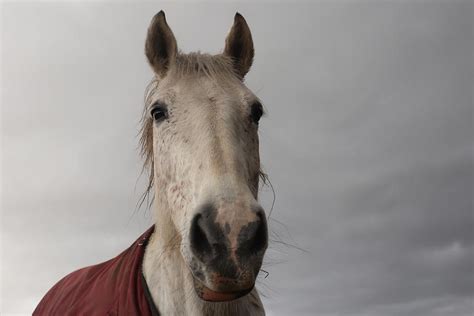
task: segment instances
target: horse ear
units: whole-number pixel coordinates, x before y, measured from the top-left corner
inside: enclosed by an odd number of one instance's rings
[[[236,72],[239,76],[243,79],[249,70],[252,64],[254,55],[254,49],[253,42],[250,30],[243,16],[238,13],[237,12],[234,18],[234,23],[226,39],[225,44],[224,54],[232,58]]]
[[[157,75],[163,78],[176,59],[177,53],[177,45],[176,40],[171,30],[166,21],[165,15],[163,11],[161,11],[154,16],[148,29],[147,37],[145,45],[145,54],[149,63]]]

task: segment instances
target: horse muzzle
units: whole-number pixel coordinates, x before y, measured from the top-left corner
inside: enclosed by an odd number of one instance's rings
[[[230,211],[207,204],[202,206],[191,222],[190,237],[190,245],[193,256],[190,267],[194,280],[194,286],[197,294],[202,300],[218,302],[234,300],[247,294],[254,288],[255,280],[259,272],[268,241],[267,224],[263,211],[259,206],[249,210],[232,209],[233,214],[244,214],[239,217],[235,216],[225,216]],[[230,222],[225,220],[231,218]]]

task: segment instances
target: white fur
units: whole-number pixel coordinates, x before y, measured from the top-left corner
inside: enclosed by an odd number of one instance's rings
[[[143,265],[143,272],[153,299],[162,315],[265,315],[264,309],[256,289],[246,296],[230,302],[215,303],[202,301],[194,291],[192,275],[188,266],[192,256],[188,240],[190,223],[199,205],[210,199],[231,205],[243,205],[239,210],[218,214],[232,224],[248,220],[249,216],[253,216],[246,210],[257,203],[258,177],[260,169],[259,160],[257,126],[248,121],[249,106],[256,98],[241,81],[229,75],[214,77],[199,72],[184,74],[177,69],[160,81],[156,90],[151,97],[151,105],[156,99],[168,104],[170,119],[153,125],[154,192],[155,196],[154,209],[155,232],[147,245]]]

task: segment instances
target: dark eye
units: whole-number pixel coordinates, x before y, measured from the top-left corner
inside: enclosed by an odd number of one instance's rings
[[[159,122],[167,118],[168,116],[168,112],[166,106],[162,104],[158,103],[157,103],[152,107],[151,111],[151,115],[155,122]]]
[[[258,124],[259,121],[263,114],[263,108],[260,102],[256,102],[252,104],[251,109],[251,118],[254,123]]]

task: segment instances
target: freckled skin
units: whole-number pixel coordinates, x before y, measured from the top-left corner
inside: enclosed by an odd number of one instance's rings
[[[180,254],[183,259],[183,267],[188,279],[198,278],[200,282],[189,290],[218,299],[228,297],[215,294],[200,293],[204,287],[226,289],[231,285],[244,288],[251,288],[261,264],[261,256],[242,265],[238,253],[229,251],[225,249],[209,263],[205,265],[193,255],[188,240],[190,222],[202,203],[209,200],[214,201],[217,210],[212,219],[218,226],[228,249],[236,249],[239,235],[245,234],[246,225],[257,218],[251,207],[256,204],[258,184],[259,160],[257,126],[248,119],[248,101],[256,97],[239,82],[231,81],[232,85],[224,91],[208,78],[194,78],[192,86],[185,80],[168,88],[166,80],[160,83],[161,88],[155,98],[167,104],[169,111],[169,119],[153,126],[155,181],[155,199],[158,206],[156,215],[158,228],[161,222],[171,222],[173,227],[170,239],[174,242],[180,240]],[[169,220],[160,220],[163,216],[163,208],[169,216]],[[156,229],[170,230],[169,226]],[[177,248],[168,244],[165,248]],[[252,298],[256,293],[246,297]],[[219,95],[214,91],[220,91]]]
[[[250,67],[253,56],[253,46],[248,28],[240,15],[236,15],[234,25],[226,43],[225,55],[209,56],[200,54],[160,56],[167,53],[165,47],[153,52],[154,43],[149,44],[148,59],[159,76],[158,85],[150,97],[150,106],[158,101],[166,106],[169,116],[164,120],[153,123],[153,161],[155,200],[154,210],[155,232],[147,247],[144,258],[143,271],[153,299],[163,315],[264,315],[263,307],[254,285],[266,247],[267,235],[245,246],[245,239],[253,236],[262,223],[256,210],[261,210],[257,201],[260,166],[257,123],[251,119],[251,108],[257,98],[241,81]],[[202,225],[206,230],[203,237],[209,245],[199,246],[198,241],[191,239],[192,224],[202,215]],[[151,38],[165,41],[174,40],[173,35],[165,27],[167,22],[163,20],[156,22],[160,31],[165,31],[166,36],[152,34]],[[157,66],[155,56],[162,63],[176,58],[175,65],[166,65],[166,72]],[[213,205],[212,211],[205,213],[202,207],[208,204]],[[260,248],[252,253],[247,251],[256,244]],[[239,51],[243,44],[247,44],[246,52]],[[237,57],[243,58],[241,63],[236,64]],[[176,48],[176,43],[172,42],[171,48]],[[196,251],[200,248],[207,250],[203,252]],[[249,224],[260,221],[260,225]]]

